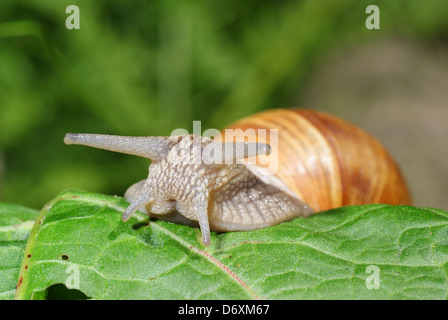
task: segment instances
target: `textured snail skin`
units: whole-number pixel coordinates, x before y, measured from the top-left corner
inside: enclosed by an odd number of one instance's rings
[[[275,109],[258,113],[242,119],[229,126],[229,128],[246,130],[250,128],[257,129],[267,129],[274,128],[278,129],[278,147],[269,140],[265,141],[253,136],[248,140],[270,143],[272,148],[271,159],[278,159],[278,171],[273,175],[295,194],[302,201],[307,204],[317,212],[347,205],[356,205],[373,203],[396,204],[411,204],[411,198],[404,179],[398,167],[390,155],[377,139],[360,128],[334,116],[321,112],[303,109]]]
[[[215,141],[209,138],[195,135],[185,135],[173,137],[126,137],[89,134],[67,134],[64,140],[66,144],[79,144],[151,158],[148,178],[133,185],[125,192],[125,198],[131,203],[124,213],[122,220],[127,221],[136,210],[164,220],[191,225],[199,225],[202,233],[202,241],[204,245],[210,245],[210,230],[219,231],[234,231],[251,230],[276,224],[300,216],[306,216],[312,213],[309,207],[293,196],[287,194],[275,187],[265,183],[238,161],[252,154],[250,144],[244,143],[227,144]],[[225,150],[237,151],[230,157],[224,152],[221,158],[230,162],[218,163],[207,161],[206,152],[209,146],[218,146],[214,151]],[[270,149],[266,144],[255,144],[257,150],[265,151]],[[154,150],[161,150],[160,154],[154,155]]]
[[[404,180],[392,158],[376,139],[358,127],[330,115],[314,111],[298,109],[279,109],[262,112],[240,120],[229,127],[233,129],[278,129],[278,135],[276,139],[266,134],[266,142],[256,135],[242,135],[237,143],[227,143],[195,135],[186,135],[171,137],[127,137],[91,134],[67,134],[64,139],[66,144],[78,144],[141,156],[151,159],[148,178],[129,187],[124,197],[131,203],[121,218],[126,222],[136,210],[164,220],[201,227],[203,245],[210,245],[210,231],[236,231],[251,230],[270,226],[297,217],[307,217],[315,211],[325,210],[341,206],[371,203],[410,204],[410,198]],[[225,164],[206,161],[207,149],[213,146],[218,146],[217,150],[240,150],[240,155],[224,156]],[[243,164],[244,158],[255,155],[259,156],[257,164]],[[276,170],[266,175],[270,162],[274,160]],[[269,151],[270,155],[258,155],[260,150]],[[250,145],[257,146],[255,153],[250,151]],[[257,144],[242,142],[244,137]],[[223,134],[225,140],[229,137]]]

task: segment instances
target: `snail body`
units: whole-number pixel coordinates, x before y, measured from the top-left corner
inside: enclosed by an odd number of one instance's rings
[[[67,134],[64,139],[66,144],[78,144],[145,157],[151,159],[148,178],[129,187],[124,196],[131,203],[122,216],[122,221],[127,221],[135,211],[139,210],[151,216],[168,221],[201,227],[203,245],[210,245],[210,231],[240,231],[257,229],[277,224],[295,217],[308,216],[315,212],[345,205],[371,203],[408,204],[410,200],[405,182],[392,158],[377,140],[359,128],[335,117],[314,111],[297,109],[278,109],[259,113],[231,124],[228,129],[241,129],[243,136],[231,137],[226,132],[221,138],[213,139],[196,135],[185,135],[165,137],[128,137],[93,134]],[[270,136],[259,136],[256,129],[265,129],[278,128],[278,137],[274,139]],[[267,172],[274,161],[276,170]],[[257,159],[249,163],[244,162],[248,159]]]

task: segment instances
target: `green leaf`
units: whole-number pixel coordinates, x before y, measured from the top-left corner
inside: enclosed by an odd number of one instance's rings
[[[120,218],[128,203],[122,198],[75,191],[65,191],[45,207],[39,215],[27,245],[16,299],[68,298],[72,297],[100,299],[446,299],[448,290],[447,268],[448,254],[448,213],[442,210],[404,206],[372,205],[344,207],[315,215],[309,218],[299,218],[268,228],[245,232],[212,233],[212,245],[206,248],[200,246],[200,229],[155,220],[149,222],[147,216],[138,213],[125,224]],[[371,284],[379,284],[379,289],[369,289]]]
[[[14,299],[15,289],[19,276],[19,272],[27,240],[38,211],[20,206],[2,203],[0,203],[0,300]]]

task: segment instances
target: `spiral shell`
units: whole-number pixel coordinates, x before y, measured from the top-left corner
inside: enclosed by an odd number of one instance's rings
[[[397,165],[391,156],[377,139],[360,128],[334,116],[321,112],[303,109],[275,109],[258,113],[242,119],[230,125],[227,129],[242,129],[247,140],[270,143],[272,149],[269,162],[259,160],[256,167],[262,170],[270,166],[277,169],[272,176],[264,179],[271,179],[273,184],[295,194],[295,196],[308,205],[316,212],[347,205],[356,205],[372,203],[399,204],[411,204],[410,195],[404,179]],[[278,137],[275,142],[269,134],[264,137],[258,134],[259,129],[278,129]],[[271,161],[279,161],[273,167]],[[223,139],[228,140],[225,134]]]

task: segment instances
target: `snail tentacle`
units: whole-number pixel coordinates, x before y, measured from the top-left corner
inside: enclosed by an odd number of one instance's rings
[[[194,210],[198,221],[202,236],[202,244],[205,246],[209,246],[211,242],[210,231],[209,219],[208,214],[208,191],[204,190],[198,193],[195,197],[192,202],[192,210]]]
[[[74,144],[87,146],[117,152],[139,156],[157,161],[163,159],[168,153],[173,143],[177,140],[176,137],[137,137],[112,135],[96,134],[74,133],[67,133],[64,138],[64,142],[67,144]]]
[[[154,198],[152,197],[151,186],[148,181],[149,180],[146,180],[142,189],[140,193],[137,198],[135,198],[127,208],[123,214],[122,217],[122,221],[126,222],[127,221],[128,221],[133,214],[143,206],[145,206],[154,201]]]

